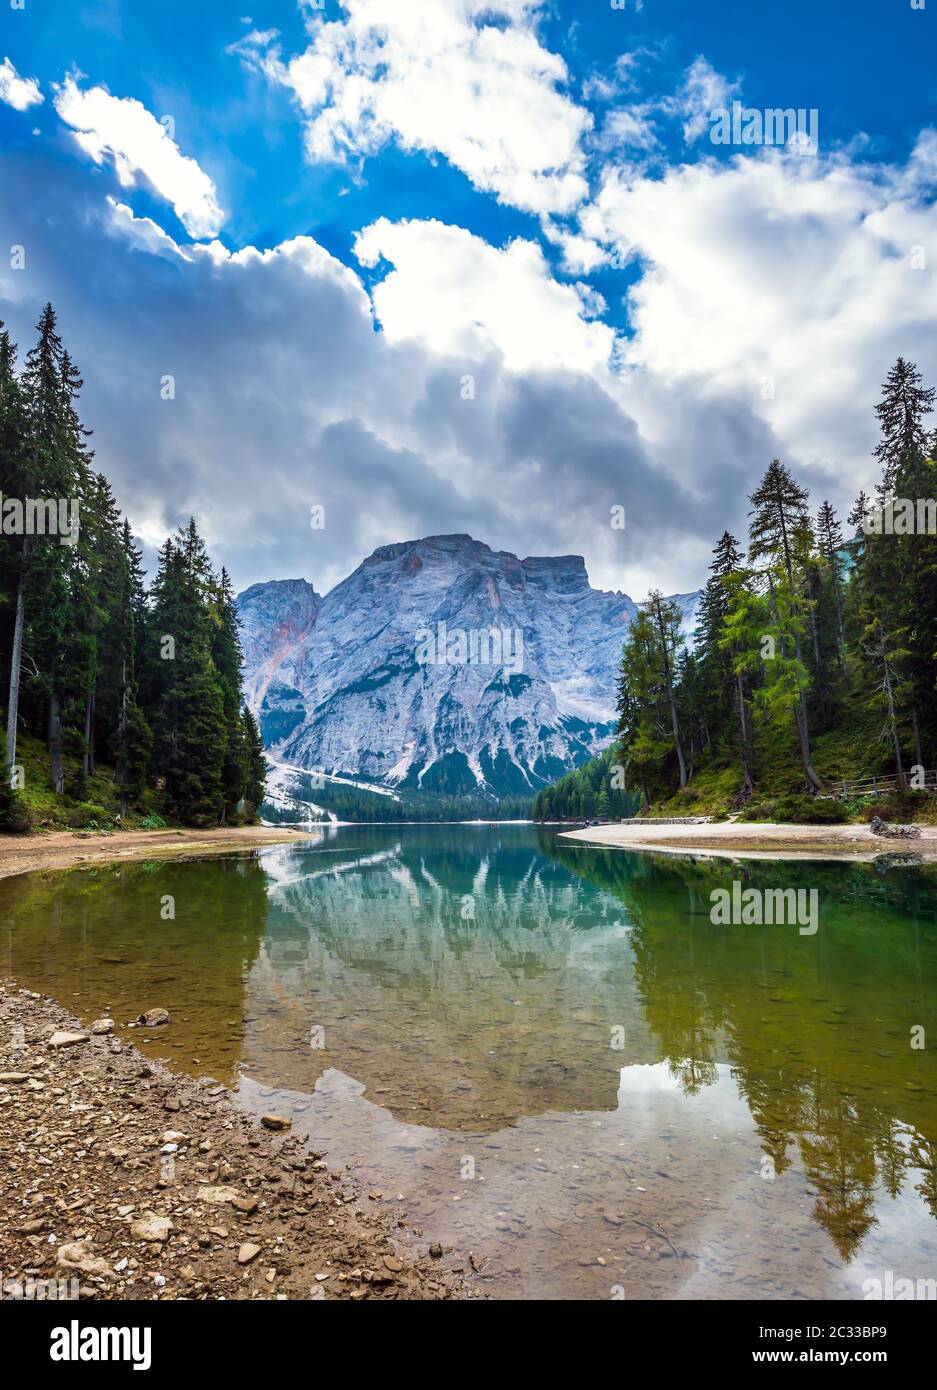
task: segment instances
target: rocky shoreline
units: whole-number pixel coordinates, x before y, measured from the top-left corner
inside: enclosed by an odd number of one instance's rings
[[[56,1002],[6,981],[0,984],[0,1280],[3,1297],[77,1297],[96,1300],[329,1299],[461,1299],[484,1296],[469,1259],[435,1245],[426,1251],[419,1231],[408,1232],[401,1208],[378,1191],[361,1191],[350,1174],[332,1173],[310,1139],[270,1116],[261,1125],[241,1111],[226,1088],[209,1079],[196,1080],[172,1073],[111,1033],[106,1020],[90,1031]]]

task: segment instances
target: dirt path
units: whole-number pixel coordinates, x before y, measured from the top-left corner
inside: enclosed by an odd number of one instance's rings
[[[0,999],[0,1297],[37,1296],[37,1281],[57,1281],[49,1296],[101,1299],[446,1299],[484,1296],[482,1287],[472,1287],[472,1266],[451,1252],[404,1238],[405,1216],[393,1193],[361,1192],[350,1175],[331,1172],[301,1134],[274,1132],[247,1118],[218,1083],[178,1077],[110,1034],[92,1035],[56,1003],[6,983]],[[49,1038],[70,1031],[84,1039],[55,1047]]]
[[[869,862],[884,854],[917,855],[928,861],[937,860],[937,826],[922,825],[920,839],[893,839],[874,836],[866,825],[802,825],[727,822],[680,826],[672,824],[629,826],[627,822],[565,832],[563,838],[594,845],[669,853],[699,853],[715,857],[734,858],[738,857],[793,860],[840,859]]]
[[[322,831],[259,826],[200,831],[194,830],[117,831],[109,833],[85,831],[63,831],[18,836],[0,834],[0,878],[38,869],[66,868],[85,863],[97,863],[127,858],[169,857],[173,855],[196,852],[200,854],[220,853],[251,846],[322,839]]]

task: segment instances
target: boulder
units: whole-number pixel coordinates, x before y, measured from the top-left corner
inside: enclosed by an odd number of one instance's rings
[[[164,1008],[154,1008],[141,1013],[136,1020],[139,1025],[146,1027],[156,1027],[166,1025],[170,1023],[170,1013]]]
[[[881,837],[893,839],[910,839],[919,838],[921,834],[920,826],[912,825],[903,825],[889,824],[875,814],[870,823],[871,834]]]

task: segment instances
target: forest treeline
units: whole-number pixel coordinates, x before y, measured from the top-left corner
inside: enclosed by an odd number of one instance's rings
[[[538,821],[555,821],[584,819],[621,820],[635,815],[640,803],[640,794],[633,789],[627,789],[618,760],[618,749],[613,745],[586,763],[563,776],[557,783],[540,791],[533,801],[533,818]]]
[[[937,507],[936,439],[927,431],[935,395],[913,364],[899,359],[888,375],[876,410],[882,433],[875,451],[882,472],[874,499],[861,492],[844,521],[826,499],[813,512],[808,491],[778,459],[773,460],[751,497],[747,543],[724,531],[715,547],[692,646],[684,643],[678,608],[653,591],[641,607],[623,648],[618,689],[619,755],[629,782],[649,804],[667,799],[720,770],[731,771],[734,805],[766,790],[814,795],[823,789],[830,767],[847,779],[890,770],[903,790],[920,786],[921,770],[937,764]],[[827,765],[818,769],[818,746]]]
[[[360,823],[393,823],[527,820],[531,813],[531,797],[505,796],[497,800],[486,796],[427,794],[402,790],[394,796],[371,792],[365,788],[316,778],[315,774],[304,775],[297,772],[291,793],[294,803],[265,804],[264,818],[269,824],[295,824],[300,813],[305,818],[327,822],[334,816],[339,820]]]
[[[147,589],[139,552],[106,478],[93,468],[93,455],[76,407],[82,380],[58,333],[54,310],[47,304],[37,325],[38,339],[18,369],[16,347],[0,323],[0,698],[4,706],[4,775],[0,780],[0,826],[27,830],[33,818],[30,777],[39,765],[20,756],[35,739],[46,745],[41,773],[65,806],[87,802],[101,763],[110,765],[120,815],[136,809],[185,824],[208,826],[252,819],[263,798],[265,762],[257,726],[241,695],[242,660],[233,590],[226,572],[215,573],[194,520],[163,544],[153,581]]]

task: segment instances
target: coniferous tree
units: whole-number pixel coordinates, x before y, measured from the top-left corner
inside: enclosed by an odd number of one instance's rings
[[[246,752],[246,774],[245,799],[255,815],[265,797],[266,757],[263,743],[256,720],[249,707],[245,705],[242,713],[243,735]]]
[[[252,813],[264,798],[265,761],[255,721],[241,706],[241,658],[233,589],[226,573],[215,577],[194,519],[164,546],[151,594],[146,594],[139,552],[106,479],[94,470],[77,403],[82,381],[60,337],[53,308],[47,304],[38,322],[38,340],[17,374],[15,347],[0,323],[0,473],[4,496],[4,524],[0,529],[0,652],[6,696],[5,768],[14,766],[19,728],[46,739],[53,790],[85,800],[98,758],[113,759],[121,815],[142,797],[155,776],[167,815],[193,823],[217,825],[246,801]]]
[[[670,755],[675,758],[678,784],[682,789],[687,783],[687,770],[676,695],[676,664],[682,643],[679,610],[675,604],[665,602],[658,590],[652,592],[640,608],[623,649],[618,692],[619,741],[625,765],[630,769],[649,802],[661,763]]]
[[[223,700],[225,748],[222,770],[222,823],[232,818],[241,801],[245,799],[247,779],[247,749],[241,709],[241,673],[243,660],[239,637],[235,598],[227,571],[222,569],[219,581],[212,586],[213,621],[212,628],[212,658]]]
[[[923,388],[921,375],[915,365],[899,357],[883,383],[881,400],[876,409],[883,436],[873,452],[882,465],[882,477],[878,488],[882,503],[895,492],[902,471],[912,467],[928,454],[928,437],[924,419],[934,408],[935,388]]]
[[[743,576],[748,583],[752,578],[745,570],[737,539],[726,530],[713,550],[713,560],[709,567],[711,575],[701,598],[697,618],[696,647],[701,666],[703,694],[711,723],[720,731],[727,727],[726,712],[735,708],[737,716],[737,743],[742,776],[741,797],[747,799],[753,788],[752,755],[749,702],[749,669],[738,661],[740,648],[735,633],[730,641],[724,641],[738,576]]]
[[[837,647],[840,666],[844,676],[847,670],[842,585],[843,563],[841,555],[844,543],[841,527],[834,508],[828,500],[824,500],[818,511],[816,525],[817,542],[824,567],[824,588],[831,594],[836,618]]]
[[[771,463],[759,487],[751,497],[749,560],[752,564],[767,559],[765,575],[774,611],[777,667],[770,685],[774,696],[767,703],[776,714],[789,706],[795,720],[802,762],[810,791],[819,791],[820,782],[812,765],[806,695],[808,680],[802,649],[808,603],[803,593],[802,574],[804,560],[813,541],[806,489],[797,484],[786,467],[776,458]]]
[[[12,768],[16,758],[22,654],[26,617],[26,575],[28,558],[27,537],[8,536],[0,528],[0,575],[5,603],[11,610],[8,624],[10,652],[7,686],[7,724],[4,768]],[[22,385],[16,374],[16,349],[4,327],[0,322],[0,472],[5,495],[24,499],[29,493],[27,407]]]

